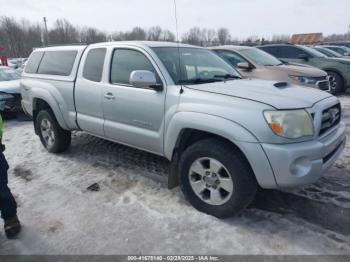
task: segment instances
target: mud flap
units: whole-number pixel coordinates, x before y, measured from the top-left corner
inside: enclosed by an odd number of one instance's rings
[[[169,169],[168,184],[168,189],[172,189],[178,186],[179,186],[178,171],[178,154],[176,150],[173,155],[172,161],[171,161]]]

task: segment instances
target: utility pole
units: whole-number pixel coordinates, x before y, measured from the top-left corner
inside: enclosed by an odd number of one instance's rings
[[[48,32],[47,25],[47,21],[46,17],[43,17],[44,27],[44,46],[48,46],[49,42]]]

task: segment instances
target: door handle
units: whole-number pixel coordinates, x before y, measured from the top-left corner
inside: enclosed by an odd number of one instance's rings
[[[105,94],[104,97],[109,100],[114,100],[115,98],[115,96],[111,93],[109,92]]]

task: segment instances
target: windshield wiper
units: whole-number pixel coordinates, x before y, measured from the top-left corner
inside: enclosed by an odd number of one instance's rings
[[[231,79],[240,79],[242,78],[236,75],[230,74],[225,74],[223,75],[217,75],[213,76],[216,78]]]
[[[218,82],[223,81],[223,80],[215,78],[194,78],[196,79],[180,80],[177,82],[180,84],[194,84],[207,83]]]

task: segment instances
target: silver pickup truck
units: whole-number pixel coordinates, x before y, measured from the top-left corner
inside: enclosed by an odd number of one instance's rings
[[[187,200],[200,211],[222,218],[234,215],[243,210],[254,198],[258,186],[268,189],[293,187],[315,182],[334,162],[345,146],[345,126],[341,119],[341,106],[337,98],[325,92],[305,87],[296,87],[287,83],[261,80],[243,79],[237,71],[210,50],[182,44],[155,42],[111,42],[89,45],[52,47],[35,50],[30,57],[21,81],[22,104],[25,111],[34,118],[35,131],[45,148],[52,153],[64,152],[71,144],[71,130],[82,130],[92,135],[137,148],[165,157],[170,161],[169,188],[180,185]]]

